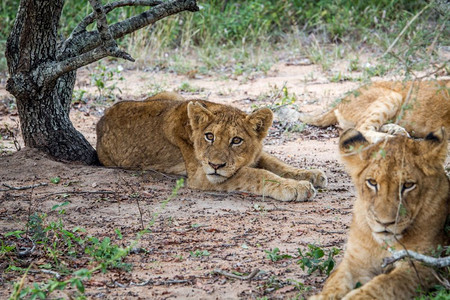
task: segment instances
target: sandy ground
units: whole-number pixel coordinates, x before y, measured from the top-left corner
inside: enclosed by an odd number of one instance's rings
[[[125,246],[135,239],[138,232],[156,216],[151,232],[141,238],[137,247],[144,250],[129,254],[125,261],[134,265],[131,272],[112,270],[105,274],[97,273],[85,283],[87,298],[92,299],[252,299],[264,297],[271,299],[286,299],[304,296],[317,292],[323,284],[324,276],[317,273],[309,275],[296,263],[298,259],[292,258],[271,262],[264,251],[279,247],[280,253],[295,256],[298,248],[305,249],[308,244],[319,245],[325,249],[337,248],[344,249],[354,198],[354,188],[339,159],[337,150],[338,132],[335,128],[319,129],[307,126],[302,132],[288,132],[276,121],[272,127],[265,143],[266,150],[294,166],[302,168],[321,168],[329,177],[329,187],[320,191],[312,201],[303,203],[286,203],[245,193],[201,192],[184,188],[162,209],[161,203],[170,196],[177,177],[150,171],[138,172],[57,162],[42,154],[25,148],[16,153],[13,134],[22,147],[17,114],[6,91],[3,79],[0,88],[0,132],[2,136],[0,163],[0,201],[0,234],[15,230],[24,230],[29,216],[34,213],[46,213],[49,221],[61,218],[68,230],[78,226],[85,228],[89,234],[102,238],[108,236],[116,243]],[[284,86],[297,97],[296,106],[303,111],[321,110],[346,92],[358,87],[359,83],[350,81],[331,83],[329,74],[324,73],[316,65],[293,65],[281,62],[272,67],[268,74],[249,78],[242,76],[198,76],[194,78],[170,73],[129,70],[121,72],[125,80],[117,83],[123,93],[117,95],[117,99],[142,99],[151,92],[156,83],[169,90],[175,90],[185,83],[198,89],[199,93],[183,93],[186,98],[200,98],[233,105],[250,112],[253,107],[273,103],[273,93]],[[106,107],[113,103],[97,103],[92,100],[87,103],[76,104],[71,112],[72,122],[95,146],[95,125]],[[5,299],[12,291],[11,282],[21,280],[21,273],[6,270],[8,263],[7,258],[0,258],[0,298]],[[261,270],[251,281],[240,280],[213,273],[217,269],[248,274],[257,269]],[[81,69],[76,88],[87,90],[87,95],[96,95],[95,89],[90,84],[88,69]],[[47,280],[52,276],[39,272],[26,275],[25,284]],[[33,261],[35,268],[42,262],[42,255],[36,254],[24,259],[24,268]],[[25,190],[11,190],[4,186],[20,187],[46,182],[47,185]],[[65,214],[59,214],[51,207],[68,200]],[[208,250],[209,256],[196,257],[190,254],[197,250]],[[299,290],[292,280],[302,283],[308,288],[306,292]],[[68,298],[74,289],[69,289],[59,296]],[[124,238],[120,241],[114,233],[119,228]],[[50,179],[57,176],[62,180],[57,184],[50,183]]]

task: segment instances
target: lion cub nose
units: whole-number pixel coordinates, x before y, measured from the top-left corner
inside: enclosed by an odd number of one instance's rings
[[[227,163],[217,164],[216,164],[209,162],[209,165],[215,170],[217,170],[225,166],[226,164]]]
[[[395,220],[391,221],[383,221],[377,220],[377,222],[381,225],[386,227],[391,225],[395,224]]]

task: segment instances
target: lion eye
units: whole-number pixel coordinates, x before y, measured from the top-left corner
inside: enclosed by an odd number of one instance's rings
[[[205,134],[205,140],[209,142],[213,142],[214,140],[214,134],[210,132],[206,133]]]
[[[403,184],[402,191],[402,192],[409,191],[415,188],[416,184],[413,182],[406,182]]]
[[[242,144],[243,140],[242,138],[238,137],[233,137],[231,141],[231,145],[236,145],[234,146]]]
[[[378,185],[376,181],[377,180],[372,179],[368,179],[367,178],[366,183],[369,188],[377,190],[378,186]]]

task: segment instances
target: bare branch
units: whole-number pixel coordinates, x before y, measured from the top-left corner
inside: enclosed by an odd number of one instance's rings
[[[156,22],[159,20],[182,11],[190,11],[194,12],[199,10],[195,0],[171,0],[162,3],[138,15],[129,18],[123,21],[110,25],[109,30],[115,40],[126,35]],[[59,61],[93,50],[102,44],[97,31],[85,31],[83,33],[70,37],[63,45],[58,56]]]
[[[106,11],[98,0],[89,0],[94,9],[94,13],[97,20],[98,31],[83,32],[83,33],[72,36],[63,44],[60,55],[58,55],[59,62],[53,62],[43,65],[35,70],[32,74],[42,81],[50,82],[55,80],[63,74],[72,71],[108,56],[112,56],[134,61],[134,59],[126,52],[119,50],[117,44],[114,40],[139,29],[154,23],[163,18],[185,10],[197,12],[198,8],[195,0],[174,0],[163,2],[149,10],[121,22],[116,23],[109,27],[106,20]],[[125,0],[109,4],[111,10],[116,7],[128,5],[129,6],[156,4],[159,1],[131,0]]]
[[[124,0],[122,1],[118,1],[106,4],[104,7],[104,11],[106,15],[107,14],[116,8],[120,7],[129,6],[155,6],[160,4],[164,1],[158,0]],[[95,13],[91,13],[82,20],[75,28],[70,35],[72,36],[76,35],[86,30],[86,27],[91,24],[95,21]]]
[[[134,62],[135,60],[127,53],[119,49],[117,44],[110,33],[107,21],[105,12],[102,6],[98,0],[89,0],[94,10],[97,20],[97,27],[99,34],[100,32],[100,37],[102,41],[102,46],[110,56],[121,58]]]
[[[392,252],[392,256],[383,259],[382,268],[385,268],[386,266],[406,257],[408,257],[418,261],[424,263],[429,266],[440,268],[447,267],[445,266],[450,266],[450,256],[446,257],[437,258],[425,255],[413,251],[401,250]]]

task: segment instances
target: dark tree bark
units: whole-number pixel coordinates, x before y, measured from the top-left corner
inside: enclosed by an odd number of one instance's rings
[[[89,0],[94,11],[83,20],[66,40],[61,40],[58,34],[58,26],[65,0],[21,0],[16,19],[8,40],[5,54],[8,64],[9,77],[6,88],[16,99],[25,146],[39,149],[58,159],[69,161],[77,161],[95,165],[98,161],[95,149],[88,142],[73,126],[69,118],[71,99],[76,77],[76,69],[108,56],[112,56],[134,61],[130,55],[120,50],[114,40],[151,24],[165,17],[185,10],[192,11],[198,10],[195,0],[170,0],[164,2],[160,0],[122,0],[102,6],[99,0]],[[107,24],[106,14],[116,8],[124,6],[151,6],[151,8],[143,13],[112,25]],[[86,26],[97,21],[97,30],[87,31]]]

